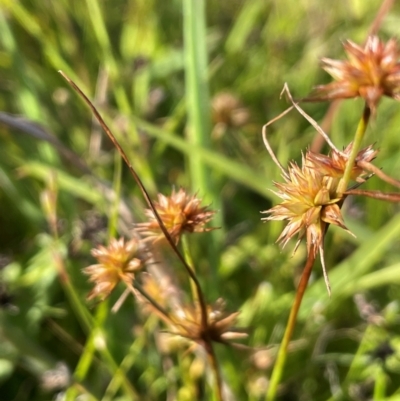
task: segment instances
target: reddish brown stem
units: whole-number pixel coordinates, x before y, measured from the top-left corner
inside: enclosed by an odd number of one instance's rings
[[[274,401],[276,394],[278,385],[282,376],[283,371],[287,355],[288,347],[295,328],[298,313],[312,270],[315,260],[317,251],[314,246],[311,248],[297,288],[295,299],[290,312],[283,339],[282,340],[277,357],[266,396],[266,401]]]
[[[400,194],[398,193],[387,193],[375,190],[363,190],[353,189],[355,190],[350,190],[345,192],[346,195],[353,195],[364,196],[376,199],[381,200],[398,203],[399,201],[400,203]]]
[[[196,289],[201,312],[202,324],[204,328],[208,327],[208,320],[205,299],[199,282],[194,272],[180,252],[164,224],[148,193],[136,171],[129,160],[125,152],[97,110],[90,100],[82,91],[66,74],[61,71],[59,72],[73,88],[84,100],[90,108],[103,129],[110,139],[113,144],[116,148],[125,162],[141,191],[149,207],[153,212],[162,232],[167,240],[170,246],[186,270],[188,275],[194,282]]]
[[[393,178],[387,175],[379,168],[368,162],[364,161],[360,161],[356,163],[364,169],[372,173],[377,176],[384,181],[398,188],[400,188],[400,181]]]

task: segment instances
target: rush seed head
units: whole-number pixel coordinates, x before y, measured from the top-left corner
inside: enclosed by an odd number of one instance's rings
[[[246,338],[247,334],[243,331],[234,327],[236,323],[239,312],[229,313],[225,312],[225,304],[222,299],[218,299],[214,305],[207,307],[207,326],[203,325],[201,319],[201,312],[198,304],[184,306],[180,308],[176,308],[170,315],[172,323],[170,326],[171,334],[183,337],[203,345],[209,341],[225,343],[230,340]]]
[[[187,232],[191,233],[209,231],[213,229],[204,227],[212,218],[215,212],[207,209],[208,207],[201,206],[201,200],[194,195],[187,194],[185,190],[181,188],[177,193],[174,189],[170,197],[158,193],[158,202],[154,202],[155,207],[166,228],[177,245],[183,232]],[[163,239],[164,236],[161,230],[152,210],[148,209],[144,212],[148,218],[148,221],[137,225],[137,231],[142,233],[146,240],[155,242]]]
[[[321,172],[315,165],[311,166],[306,162],[310,157],[310,152],[307,152],[306,156],[303,156],[302,165],[301,169],[296,163],[291,163],[287,172],[287,176],[284,176],[285,183],[274,183],[279,190],[275,193],[282,199],[281,203],[262,213],[268,213],[269,217],[263,218],[263,220],[289,220],[287,225],[277,240],[284,246],[288,243],[291,238],[297,235],[298,239],[295,250],[303,237],[306,236],[308,251],[313,245],[313,249],[317,249],[322,245],[325,228],[327,223],[336,225],[347,230],[344,224],[340,209],[337,204],[341,199],[336,197],[335,188],[329,185],[330,183],[329,177]],[[312,160],[317,164],[317,159]],[[331,174],[335,173],[334,168]],[[325,164],[324,168],[329,168]]]
[[[309,99],[310,100],[325,100],[342,99],[360,97],[364,98],[370,109],[374,112],[379,101],[382,96],[387,96],[400,101],[400,50],[395,39],[390,39],[386,44],[376,36],[370,36],[367,41],[364,47],[360,46],[349,40],[345,41],[343,45],[349,60],[336,60],[328,58],[321,59],[322,67],[336,80],[330,84],[317,86]]]
[[[139,252],[139,242],[136,238],[126,242],[123,237],[118,240],[112,238],[108,247],[100,246],[91,250],[91,254],[97,259],[98,263],[89,266],[83,269],[84,274],[89,275],[89,281],[95,283],[94,287],[88,296],[88,300],[98,297],[103,300],[110,294],[117,284],[121,281],[131,284],[134,278],[136,272],[140,271],[144,265],[144,261]]]
[[[318,170],[321,175],[339,179],[343,177],[347,162],[354,143],[350,143],[341,153],[333,149],[328,156],[319,153],[307,152],[305,162],[308,167]],[[364,182],[363,176],[367,174],[364,169],[360,167],[358,163],[363,162],[370,162],[375,159],[378,151],[373,149],[372,144],[358,152],[353,169],[352,167],[351,179],[358,182]]]

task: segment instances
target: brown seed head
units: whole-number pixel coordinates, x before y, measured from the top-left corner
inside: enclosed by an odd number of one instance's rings
[[[271,215],[262,220],[288,220],[289,222],[277,240],[285,246],[293,236],[298,235],[298,241],[295,248],[295,251],[301,239],[306,235],[307,239],[307,246],[309,253],[311,248],[317,250],[322,244],[325,227],[327,223],[336,225],[347,230],[344,224],[339,206],[337,204],[341,199],[336,197],[336,185],[332,185],[333,183],[328,174],[321,173],[322,169],[318,168],[319,158],[312,158],[313,165],[310,167],[310,151],[303,157],[301,169],[297,164],[292,163],[288,169],[288,174],[284,183],[274,183],[278,190],[276,194],[284,200],[278,205],[264,212]],[[326,159],[322,158],[321,166],[333,176],[336,172],[335,168],[330,168],[330,165]]]
[[[87,267],[83,269],[84,273],[89,276],[89,281],[96,284],[88,296],[89,300],[98,296],[102,301],[106,298],[120,281],[123,281],[130,284],[134,278],[135,273],[142,269],[144,264],[144,260],[139,253],[139,241],[135,239],[125,242],[124,238],[117,240],[112,238],[108,247],[100,246],[92,250],[92,255],[96,258],[99,263]]]
[[[200,344],[206,343],[210,341],[225,343],[230,340],[246,338],[247,334],[238,329],[234,328],[239,312],[228,314],[224,309],[225,305],[223,299],[218,299],[216,304],[207,308],[207,327],[202,326],[201,312],[198,304],[175,309],[171,315],[171,319],[173,323],[170,328],[171,333],[188,339]]]
[[[310,151],[306,153],[305,162],[307,166],[316,170],[322,175],[338,179],[342,178],[344,173],[347,162],[352,149],[353,143],[351,142],[344,150],[343,152],[338,152],[333,149],[329,155],[324,155],[319,153],[315,153]],[[352,169],[351,179],[360,182],[364,182],[362,177],[366,175],[366,172],[357,164],[362,161],[370,162],[377,156],[378,151],[373,149],[372,145],[359,151],[359,152],[356,158],[355,163]]]
[[[178,192],[173,191],[170,197],[158,194],[158,202],[154,202],[155,207],[170,235],[177,244],[183,232],[200,232],[209,231],[213,229],[204,227],[212,218],[215,212],[208,210],[208,207],[200,207],[201,200],[194,195],[188,195],[185,190],[181,188]],[[155,242],[164,238],[158,223],[152,210],[147,209],[145,213],[149,220],[148,222],[137,224],[137,231],[142,233],[146,237],[146,241],[153,241]]]
[[[336,81],[326,85],[317,86],[311,95],[310,100],[325,100],[342,99],[358,97],[364,98],[373,113],[379,101],[383,95],[400,100],[400,51],[395,39],[391,39],[386,43],[382,42],[377,36],[370,36],[367,41],[364,48],[348,40],[343,45],[348,57],[346,61],[335,60],[327,58],[322,58],[322,66]]]

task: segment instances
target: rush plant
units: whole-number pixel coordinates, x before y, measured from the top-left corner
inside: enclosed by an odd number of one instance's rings
[[[399,284],[400,280],[399,148],[400,48],[396,33],[399,20],[392,0],[353,1],[326,10],[315,0],[294,7],[291,1],[240,0],[230,2],[195,0],[172,1],[138,0],[39,2],[5,0],[0,7],[0,109],[0,211],[0,401],[223,401],[298,400],[331,401],[396,400],[400,392]]]

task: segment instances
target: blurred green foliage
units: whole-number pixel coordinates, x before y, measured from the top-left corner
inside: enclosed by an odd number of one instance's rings
[[[319,67],[319,57],[344,58],[340,40],[363,42],[382,2],[353,0],[347,2],[238,0],[206,2],[206,31],[194,44],[206,48],[208,86],[197,87],[210,95],[202,98],[212,126],[203,145],[187,140],[188,117],[195,107],[185,81],[185,64],[191,56],[184,45],[183,2],[176,0],[58,0],[0,0],[0,111],[24,118],[0,125],[0,282],[0,400],[5,401],[63,400],[69,375],[74,378],[67,397],[88,400],[167,400],[213,399],[202,375],[201,356],[161,353],[158,337],[159,322],[142,314],[130,297],[117,314],[107,312],[123,289],[104,304],[78,309],[90,288],[80,270],[93,262],[89,250],[96,244],[106,242],[115,210],[119,210],[117,233],[128,236],[134,222],[143,219],[144,205],[137,188],[124,165],[118,175],[118,157],[85,106],[56,71],[62,69],[91,97],[127,152],[151,194],[170,193],[172,186],[191,188],[218,207],[222,234],[213,234],[214,249],[205,233],[191,239],[196,265],[209,302],[223,296],[230,310],[241,309],[240,324],[249,328],[248,345],[259,351],[243,351],[217,346],[223,376],[233,400],[262,400],[305,256],[304,243],[293,257],[290,245],[283,251],[274,243],[283,226],[277,222],[262,224],[260,211],[268,209],[277,200],[271,191],[274,181],[282,178],[261,142],[261,126],[289,106],[279,95],[285,81],[296,98],[307,95],[313,86],[330,80]],[[370,400],[383,390],[385,399],[400,400],[400,288],[400,207],[370,199],[348,199],[344,211],[346,222],[357,238],[331,227],[324,247],[334,295],[328,297],[317,265],[303,304],[280,391],[280,400]],[[374,143],[381,150],[375,164],[395,178],[400,170],[400,104],[384,98],[367,133],[366,144]],[[299,158],[318,134],[294,111],[271,127],[270,141],[282,163]],[[338,147],[346,146],[352,138],[362,109],[361,100],[343,101],[333,119],[330,135]],[[58,238],[50,230],[41,197],[53,184],[57,193]],[[400,36],[400,6],[396,3],[381,24],[381,37]],[[305,104],[304,109],[318,121],[322,121],[329,104]],[[207,170],[211,185],[199,188],[193,181],[193,168]],[[393,191],[388,185],[373,177],[365,188]],[[179,278],[186,279],[181,268],[171,256],[172,271]],[[59,257],[70,281],[64,282]],[[359,314],[362,307],[376,310]]]

